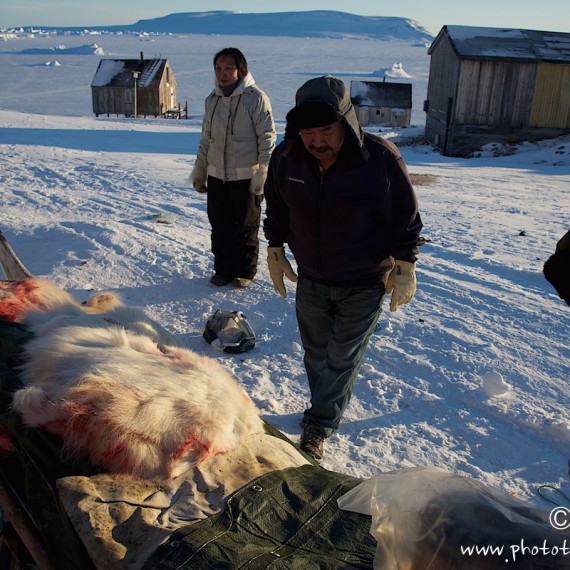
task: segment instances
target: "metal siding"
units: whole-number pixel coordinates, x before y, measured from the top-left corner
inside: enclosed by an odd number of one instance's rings
[[[530,120],[530,127],[537,127],[570,128],[570,65],[547,63],[543,63],[538,66],[534,97]]]

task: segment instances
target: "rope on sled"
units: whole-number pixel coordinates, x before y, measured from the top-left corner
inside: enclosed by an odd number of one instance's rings
[[[543,494],[543,489],[550,489],[549,494],[557,494],[561,496],[568,505],[570,505],[570,497],[559,488],[549,484],[543,484],[538,487],[537,493],[541,498],[550,503],[557,506],[566,506],[561,503],[554,500]]]

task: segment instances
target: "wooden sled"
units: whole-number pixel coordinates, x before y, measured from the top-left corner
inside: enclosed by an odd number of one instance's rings
[[[3,470],[3,465],[0,460],[0,507],[3,513],[2,530],[0,538],[0,565],[5,564],[3,567],[19,570],[29,566],[30,562],[34,562],[40,570],[52,570],[56,568],[49,559],[46,547],[35,525]],[[16,281],[32,277],[31,273],[23,264],[5,237],[4,233],[0,229],[0,264],[7,281]]]
[[[17,570],[26,568],[33,561],[40,570],[55,570],[56,568],[49,559],[48,551],[36,527],[12,485],[4,472],[2,463],[0,460],[0,507],[3,512],[2,530],[0,537],[0,565],[4,564],[6,568]],[[7,281],[16,281],[31,278],[32,274],[21,261],[13,249],[2,231],[0,229],[0,265]]]
[[[27,428],[9,405],[18,383],[17,351],[34,333],[18,323],[1,320],[0,333],[0,426],[8,429],[17,451],[0,459],[0,505],[6,518],[0,541],[0,569],[23,570],[33,564],[40,570],[164,570],[171,567],[183,570],[253,568],[276,568],[295,570],[318,568],[325,570],[387,568],[465,570],[499,570],[505,567],[504,557],[461,555],[460,545],[516,545],[523,539],[528,548],[547,543],[558,548],[568,535],[554,531],[543,513],[503,493],[490,492],[481,484],[473,485],[464,477],[418,467],[380,474],[366,482],[313,465],[282,433],[268,425],[263,434],[253,433],[238,449],[212,457],[177,477],[156,481],[106,473],[93,467],[79,454],[67,457],[58,438],[41,429]],[[554,554],[550,556],[523,556],[507,565],[518,570],[570,570],[570,557]],[[33,278],[0,231],[0,263],[8,281]],[[364,493],[357,505],[347,509],[338,506],[353,491]],[[389,522],[379,526],[366,510],[369,504]],[[383,530],[383,535],[372,537],[371,529]],[[166,528],[160,521],[168,519],[176,523]],[[443,480],[458,483],[442,485]]]

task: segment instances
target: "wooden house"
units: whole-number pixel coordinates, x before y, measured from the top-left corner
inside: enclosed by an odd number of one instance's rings
[[[112,114],[130,116],[170,116],[177,105],[176,82],[169,62],[165,59],[144,59],[142,52],[141,57],[137,59],[101,59],[91,85],[92,92],[93,110],[96,116],[103,114],[108,115]]]
[[[556,137],[568,131],[570,127],[570,33],[551,32],[515,29],[502,29],[459,26],[444,26],[428,50],[431,57],[427,95],[424,107],[426,114],[425,137],[446,156],[464,156],[490,142],[510,143]]]
[[[361,126],[380,125],[392,127],[400,127],[409,126],[411,121],[412,97],[412,85],[408,83],[387,82],[383,81],[351,81],[350,93],[352,102],[356,110]]]

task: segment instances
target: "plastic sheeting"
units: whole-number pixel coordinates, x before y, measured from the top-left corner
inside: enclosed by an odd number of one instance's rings
[[[570,568],[570,531],[556,531],[549,522],[549,511],[539,510],[501,491],[471,479],[438,469],[423,467],[415,467],[378,475],[361,484],[338,499],[338,506],[342,509],[372,516],[371,533],[378,542],[373,564],[376,570],[485,570],[502,568],[558,570]]]

